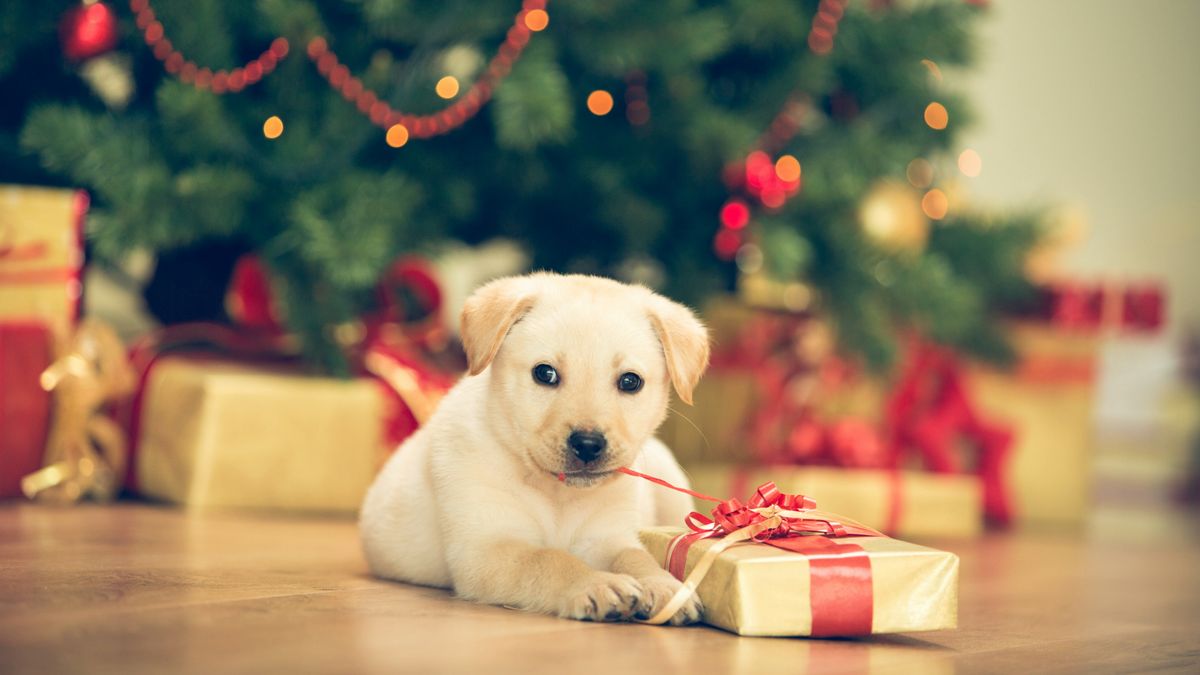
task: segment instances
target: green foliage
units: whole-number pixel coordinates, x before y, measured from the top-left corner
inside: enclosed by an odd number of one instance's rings
[[[174,46],[211,69],[235,67],[260,54],[277,34],[288,38],[293,52],[270,77],[238,94],[217,97],[166,76],[124,13],[122,48],[134,57],[139,93],[126,112],[113,113],[78,92],[69,106],[30,94],[21,143],[49,171],[93,190],[97,207],[89,232],[100,255],[117,255],[131,247],[169,248],[204,239],[236,239],[256,248],[277,274],[290,320],[318,368],[341,373],[345,366],[329,328],[362,312],[376,277],[392,258],[450,237],[476,242],[502,233],[527,243],[538,268],[615,274],[629,260],[651,258],[663,266],[667,292],[692,303],[732,286],[736,270],[711,252],[718,211],[730,192],[721,179],[724,167],[743,158],[788,98],[798,94],[812,104],[799,133],[780,150],[801,158],[804,186],[782,211],[758,214],[751,230],[762,239],[767,271],[782,279],[805,281],[818,290],[848,349],[881,366],[892,361],[897,331],[915,327],[939,340],[997,360],[1007,354],[990,317],[1026,292],[1019,266],[1036,235],[1035,219],[1025,215],[1001,221],[956,215],[933,229],[926,252],[885,251],[864,236],[855,215],[860,199],[878,180],[902,178],[908,161],[956,150],[955,133],[972,118],[967,103],[942,86],[919,61],[928,57],[947,69],[971,64],[971,27],[980,10],[958,0],[901,3],[885,10],[851,2],[830,55],[815,57],[805,44],[817,0],[555,0],[549,29],[536,35],[485,111],[451,134],[389,149],[380,131],[326,83],[303,53],[309,38],[323,35],[345,65],[392,106],[411,113],[430,113],[447,105],[433,94],[433,83],[450,68],[451,55],[466,56],[463,92],[497,48],[520,5],[516,0],[417,2],[410,0],[266,0],[220,3],[155,0],[152,4]],[[23,3],[4,3],[0,39],[24,49],[34,42],[17,21],[38,25],[40,44],[53,44],[53,12]],[[625,100],[633,81],[643,82],[650,119],[638,126],[626,119]],[[921,119],[925,105],[936,98],[950,110],[950,129],[933,131]],[[605,117],[587,112],[585,97],[596,88],[611,92],[618,105]],[[283,118],[286,132],[274,141],[262,137],[262,123],[271,114]],[[0,57],[0,79],[6,70],[18,57]]]

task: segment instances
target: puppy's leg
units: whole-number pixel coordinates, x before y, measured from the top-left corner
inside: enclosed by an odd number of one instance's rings
[[[608,621],[629,619],[641,606],[642,588],[632,576],[595,570],[573,555],[563,550],[538,547],[514,540],[497,540],[485,543],[473,542],[471,548],[451,556],[455,592],[462,597],[485,603],[504,605],[581,620]]]
[[[639,547],[630,547],[622,550],[614,557],[611,567],[613,572],[631,576],[636,579],[643,591],[640,604],[635,614],[636,618],[644,619],[654,615],[671,599],[682,584],[658,564],[647,551]],[[690,624],[699,621],[703,607],[696,595],[692,594],[684,604],[668,622],[672,625]]]

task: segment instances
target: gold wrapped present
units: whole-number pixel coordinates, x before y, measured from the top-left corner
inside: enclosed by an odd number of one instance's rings
[[[856,469],[826,466],[745,466],[709,463],[688,466],[688,472],[695,489],[710,494],[745,494],[746,488],[773,479],[784,492],[804,494],[811,497],[824,508],[894,536],[916,539],[939,537],[972,537],[982,533],[983,523],[980,479],[976,475],[958,474],[938,474],[913,470]]]
[[[1072,331],[1046,323],[1028,321],[1011,325],[1011,336],[1020,358],[1017,367],[1009,372],[973,364],[966,372],[971,392],[981,411],[1013,428],[1015,441],[1005,470],[1016,521],[1021,524],[1076,525],[1082,523],[1089,510],[1091,494],[1092,419],[1097,354],[1100,338],[1096,332]]]
[[[147,496],[197,508],[237,507],[303,511],[355,512],[388,448],[384,441],[384,396],[377,381],[365,379],[347,381],[313,377],[270,367],[165,355],[150,372],[139,410],[140,429],[135,453],[137,488]]]
[[[697,593],[704,606],[704,622],[746,636],[804,636],[825,637],[940,630],[957,627],[958,556],[886,537],[841,515],[817,509],[812,498],[780,492],[774,483],[762,483],[746,505],[735,499],[719,501],[710,519],[696,512],[687,517],[689,529],[652,527],[641,532],[642,542],[684,586],[650,622],[656,623],[670,616],[692,591]]]
[[[720,553],[697,589],[704,607],[703,622],[745,636],[837,636],[863,633],[814,632],[814,593],[820,598],[830,594],[814,588],[810,557],[764,544],[741,543]],[[899,633],[952,629],[957,627],[957,599],[958,557],[953,554],[885,537],[856,537],[851,544],[860,548],[869,564],[870,604],[868,634]],[[641,531],[641,540],[651,554],[662,559],[673,541],[686,531],[676,528],[652,528]],[[694,544],[689,551],[685,574],[692,572],[696,562],[719,540],[707,539]],[[827,583],[831,575],[825,574],[817,584]],[[819,604],[819,612],[836,603]],[[831,541],[820,537],[811,537],[816,541]]]
[[[81,230],[88,203],[87,194],[81,191],[5,185],[0,187],[0,319],[38,320],[45,323],[59,340],[64,337],[75,320],[81,291],[80,274],[83,258]]]

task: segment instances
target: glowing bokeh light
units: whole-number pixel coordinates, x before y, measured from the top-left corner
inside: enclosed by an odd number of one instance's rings
[[[965,175],[969,177],[976,177],[980,175],[982,168],[982,160],[979,154],[975,150],[968,148],[961,153],[958,158],[958,166],[960,171]]]
[[[750,218],[750,211],[747,205],[743,202],[739,200],[730,200],[721,208],[719,216],[723,226],[730,229],[742,229],[748,225]]]
[[[608,92],[604,90],[595,90],[588,95],[586,103],[589,111],[593,114],[599,116],[607,115],[614,108],[614,101],[612,95]]]
[[[531,31],[536,32],[544,30],[548,26],[549,18],[547,11],[540,9],[534,9],[527,12],[524,19],[525,26]]]
[[[924,115],[924,119],[927,125],[936,130],[942,130],[946,128],[948,124],[948,112],[943,104],[936,102],[932,102],[925,108]]]
[[[930,218],[936,220],[942,220],[947,214],[949,206],[947,196],[942,190],[936,189],[931,189],[922,197],[921,205],[923,212]]]
[[[801,176],[801,166],[797,158],[791,155],[783,155],[775,162],[775,172],[779,179],[786,182],[791,182],[798,181]]]
[[[929,71],[932,77],[938,82],[942,81],[943,77],[939,67],[935,62],[929,59],[922,59],[921,62]]]
[[[284,125],[280,117],[276,116],[270,116],[265,121],[263,125],[263,135],[269,139],[275,139],[281,136],[284,130]]]
[[[906,169],[906,176],[910,184],[918,188],[928,188],[933,183],[933,166],[929,161],[923,158],[916,158],[909,163]]]
[[[409,139],[409,130],[402,124],[394,124],[386,131],[386,141],[389,146],[395,148],[399,148],[405,145]]]
[[[459,93],[460,87],[459,81],[455,77],[447,75],[438,80],[435,86],[435,90],[438,96],[444,99],[450,99],[455,97]]]

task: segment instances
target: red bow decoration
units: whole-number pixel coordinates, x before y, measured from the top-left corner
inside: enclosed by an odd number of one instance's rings
[[[982,482],[985,516],[996,525],[1009,525],[1013,516],[1003,469],[1014,439],[1012,430],[1007,426],[986,420],[978,411],[970,396],[960,365],[951,351],[929,344],[913,343],[911,363],[902,375],[887,405],[887,414],[894,456],[899,458],[907,448],[914,448],[920,453],[924,463],[933,473],[960,473],[963,469],[953,446],[956,441],[964,437],[978,447],[978,461],[975,470]]]
[[[760,485],[746,505],[736,498],[722,500],[700,495],[717,503],[710,518],[698,512],[691,512],[685,520],[686,525],[695,533],[702,533],[703,537],[725,536],[737,530],[779,516],[779,524],[754,534],[752,540],[762,543],[773,543],[768,540],[798,535],[818,535],[832,537],[859,536],[883,536],[878,531],[833,514],[817,510],[815,501],[805,495],[782,493],[774,482],[769,481]]]

